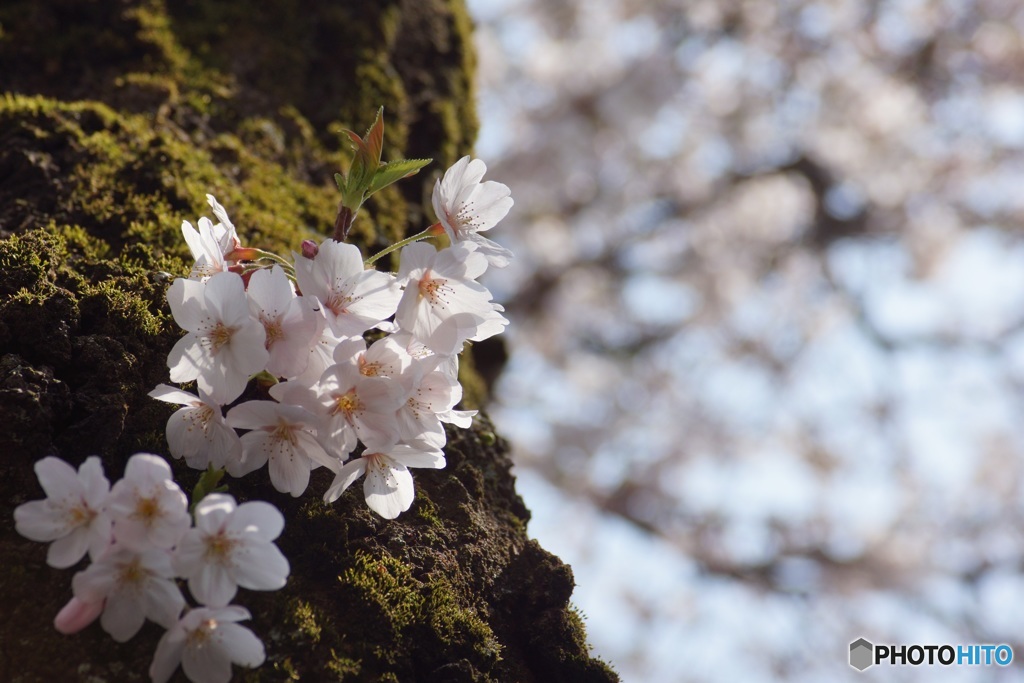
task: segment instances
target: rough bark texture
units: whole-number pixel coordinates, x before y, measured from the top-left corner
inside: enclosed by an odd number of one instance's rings
[[[426,173],[381,193],[356,221],[353,240],[372,249],[425,225],[429,187],[437,173],[470,149],[476,128],[471,83],[470,21],[460,0],[228,2],[221,0],[6,0],[0,7],[0,268],[0,551],[0,681],[143,681],[161,629],[150,623],[130,642],[118,645],[95,624],[76,636],[60,636],[51,620],[70,594],[71,571],[47,567],[44,546],[16,535],[11,510],[42,495],[31,464],[50,453],[77,465],[92,453],[101,455],[109,479],[121,477],[126,457],[139,450],[167,455],[163,426],[174,408],[147,398],[146,391],[167,379],[166,354],[180,335],[164,302],[166,286],[189,266],[179,224],[209,213],[203,195],[212,191],[227,208],[246,243],[283,252],[330,229],[338,199],[330,176],[348,162],[341,129],[364,130],[381,104],[388,120],[385,157],[434,157]],[[237,601],[253,611],[252,628],[265,642],[269,659],[258,671],[235,670],[238,681],[609,681],[616,676],[589,656],[580,619],[568,604],[574,581],[570,569],[525,536],[528,511],[514,490],[507,445],[483,418],[470,430],[451,430],[445,471],[416,471],[416,503],[397,522],[386,522],[367,510],[356,487],[331,507],[319,500],[331,477],[317,470],[306,494],[298,500],[272,490],[265,470],[228,483],[237,499],[267,499],[283,509],[288,523],[279,544],[293,565],[288,587],[276,594],[241,591]],[[198,475],[174,461],[176,478],[189,491]]]

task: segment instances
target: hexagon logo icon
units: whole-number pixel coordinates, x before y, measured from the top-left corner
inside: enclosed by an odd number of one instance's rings
[[[873,665],[873,644],[863,638],[860,638],[850,644],[849,661],[850,665],[859,671],[863,671]]]

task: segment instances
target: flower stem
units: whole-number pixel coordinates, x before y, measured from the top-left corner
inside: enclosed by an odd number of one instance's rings
[[[286,267],[291,268],[291,263],[286,259],[278,255],[271,252],[260,249],[254,249],[261,259],[268,259]]]
[[[339,206],[332,237],[335,241],[342,242],[347,240],[348,233],[354,221],[358,208],[354,210],[344,204],[343,199]]]
[[[432,226],[423,231],[393,244],[368,258],[363,262],[367,265],[371,265],[381,258],[414,242],[434,236],[436,234]]]

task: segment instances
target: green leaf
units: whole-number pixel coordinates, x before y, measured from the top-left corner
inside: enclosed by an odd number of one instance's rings
[[[414,175],[425,166],[431,163],[432,159],[406,159],[387,162],[380,165],[373,177],[367,192],[367,197],[401,179]]]
[[[207,495],[211,493],[220,493],[225,492],[229,489],[226,485],[218,486],[225,473],[225,469],[215,469],[211,463],[201,476],[193,490],[192,495],[192,501],[189,509],[190,513],[194,513],[196,505]]]
[[[344,176],[340,173],[335,173],[334,176],[335,181],[338,188],[343,194],[346,189],[346,181]]]
[[[375,120],[367,132],[363,139],[367,147],[371,159],[374,165],[373,167],[375,172],[380,162],[382,152],[384,132],[383,107],[380,107],[377,112]]]
[[[346,204],[355,211],[368,194],[373,192],[369,190],[379,168],[383,145],[384,133],[383,107],[378,109],[374,122],[364,136],[360,137],[351,130],[344,131],[354,144],[355,155],[349,171],[347,185],[343,192],[346,197]]]
[[[345,192],[347,205],[354,209],[358,207],[358,203],[362,200],[376,170],[377,164],[372,158],[370,149],[365,141],[352,131],[345,130],[354,144],[355,156],[350,167]],[[353,200],[357,202],[354,206],[347,200]]]

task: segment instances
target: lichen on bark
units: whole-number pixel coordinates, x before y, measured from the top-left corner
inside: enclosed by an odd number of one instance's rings
[[[179,224],[209,212],[203,197],[210,191],[225,205],[247,243],[286,253],[303,239],[325,237],[338,202],[331,175],[349,162],[342,129],[364,130],[382,105],[388,122],[385,158],[434,157],[425,173],[375,197],[357,219],[352,240],[372,250],[425,226],[432,178],[470,148],[476,132],[472,87],[471,21],[459,0],[305,3],[289,0],[248,3],[207,0],[9,0],[0,7],[0,441],[0,613],[0,681],[143,681],[161,630],[150,623],[130,642],[118,645],[95,625],[72,637],[60,636],[50,624],[70,593],[71,572],[46,566],[45,547],[16,535],[11,510],[42,495],[31,467],[41,456],[58,455],[75,465],[98,453],[111,480],[121,476],[127,456],[140,450],[167,455],[163,426],[172,409],[145,396],[152,387],[167,380],[166,354],[180,335],[165,304],[166,286],[189,266]],[[295,500],[274,490],[263,472],[228,484],[236,498],[268,500],[282,508],[288,522],[279,544],[292,563],[292,576],[282,592],[240,594],[269,653],[264,667],[235,676],[246,681],[498,681],[615,680],[612,671],[588,654],[580,619],[569,606],[572,571],[525,535],[529,513],[515,491],[508,446],[483,416],[471,430],[449,430],[447,469],[416,473],[417,497],[411,510],[392,523],[371,513],[354,490],[329,507],[318,498],[331,477],[317,470],[306,495]],[[187,490],[199,475],[174,461],[175,475]]]

